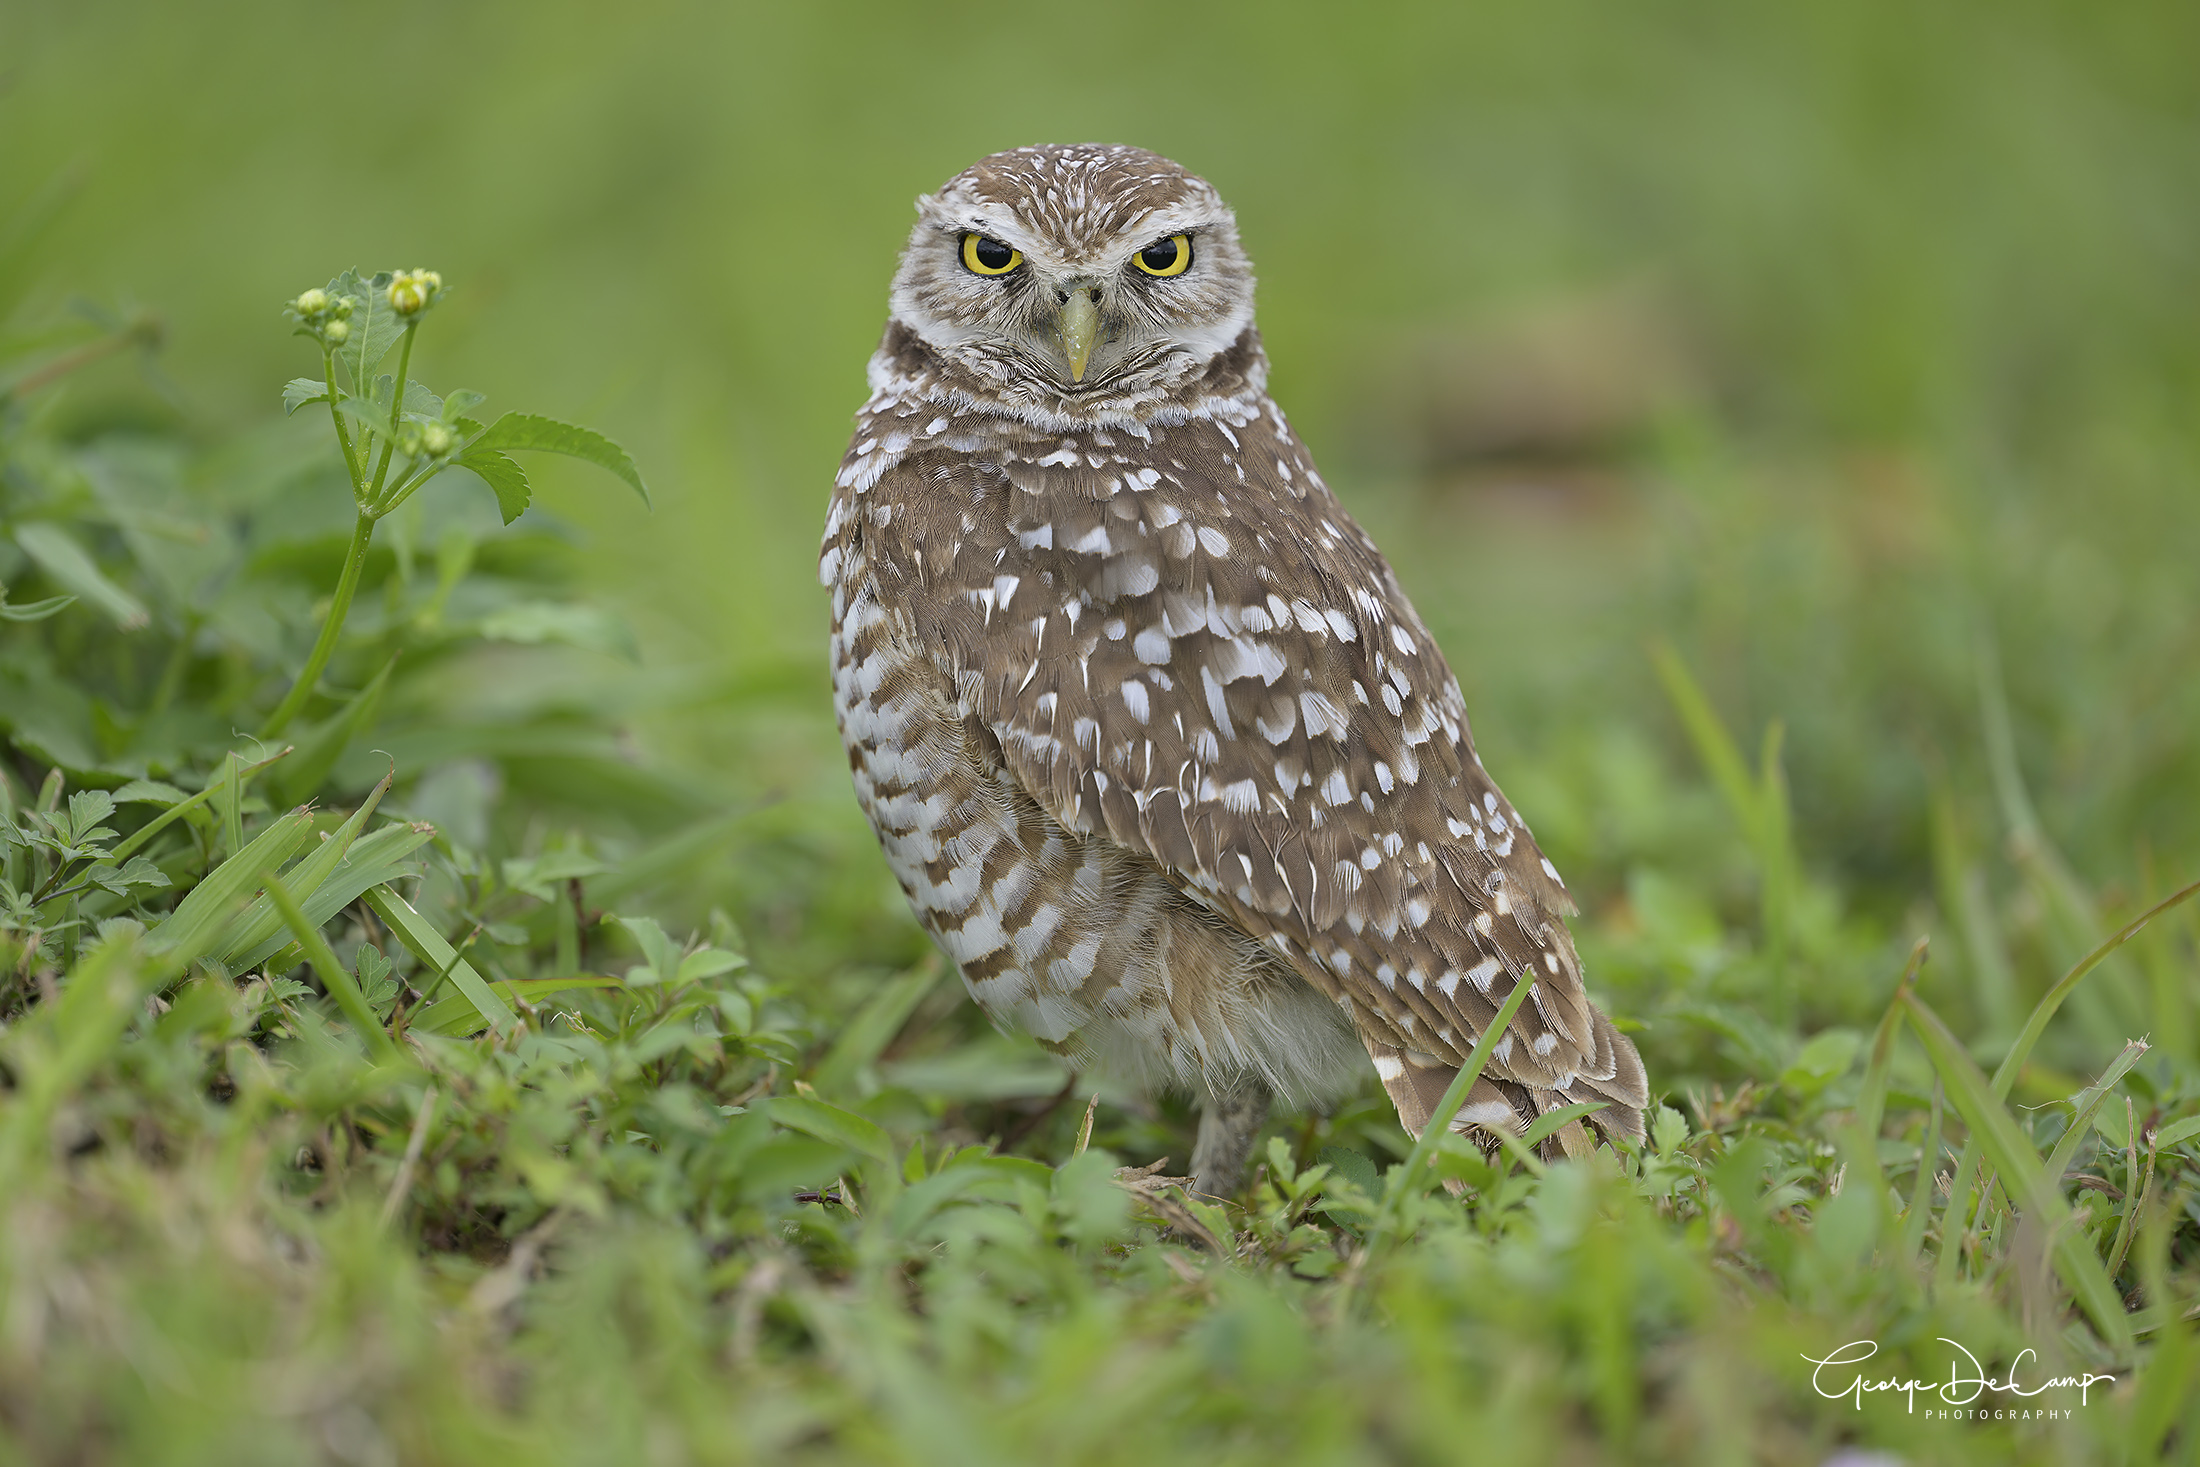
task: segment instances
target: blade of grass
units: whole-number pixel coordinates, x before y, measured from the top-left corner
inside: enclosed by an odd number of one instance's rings
[[[2094,1083],[2072,1099],[2074,1114],[2068,1127],[2049,1156],[2045,1166],[2045,1175],[2050,1185],[2059,1186],[2081,1142],[2091,1126],[2094,1116],[2113,1088],[2150,1048],[2145,1040],[2129,1041],[2119,1055]]]
[[[1952,924],[1989,1033],[1998,1039],[2013,1034],[2019,1025],[2017,988],[2011,962],[1994,924],[1982,873],[1971,861],[1955,804],[1944,785],[1936,779],[1930,802],[1931,843],[1937,895],[1944,917]]]
[[[325,881],[300,901],[309,918],[321,926],[368,890],[415,873],[406,861],[414,851],[434,838],[433,827],[392,824],[359,838]],[[266,933],[257,945],[224,961],[235,971],[243,971],[267,961],[279,972],[300,958],[285,932],[279,928]]]
[[[2154,1349],[2148,1368],[2139,1374],[2126,1430],[2127,1461],[2168,1461],[2172,1458],[2160,1448],[2180,1416],[2191,1410],[2193,1378],[2200,1373],[2200,1354],[2185,1315],[2176,1305],[2177,1296],[2171,1278],[2171,1249],[2184,1199],[2172,1196],[2170,1206],[2153,1209],[2141,1227],[2135,1262],[2148,1307],[2143,1313]]]
[[[1650,654],[1667,693],[1703,763],[1732,810],[1758,867],[1761,929],[1771,978],[1770,993],[1777,1018],[1791,1014],[1794,996],[1786,979],[1801,866],[1794,853],[1788,792],[1781,763],[1784,728],[1776,719],[1766,725],[1758,770],[1753,776],[1735,741],[1693,675],[1671,645],[1661,640],[1651,643]]]
[[[1893,1049],[1901,1025],[1903,997],[1912,989],[1929,952],[1929,939],[1922,937],[1915,942],[1897,984],[1897,990],[1875,1032],[1852,1121],[1853,1141],[1849,1163],[1858,1170],[1858,1182],[1869,1187],[1868,1197],[1883,1198],[1886,1190],[1883,1172],[1878,1159],[1878,1139],[1882,1127]]]
[[[266,893],[333,998],[365,1042],[369,1051],[379,1062],[390,1063],[400,1059],[396,1046],[375,1016],[349,970],[336,957],[317,926],[308,919],[279,876],[269,873]]]
[[[2149,1138],[2143,1178],[2140,1172],[2138,1149],[2139,1136],[2135,1110],[2130,1099],[2126,1097],[2127,1127],[2125,1204],[2106,1269],[2112,1280],[2120,1274],[2132,1236],[2136,1218],[2150,1194],[2159,1150],[2158,1139]]]
[[[1503,1035],[1535,984],[1532,972],[1517,977],[1512,991],[1474,1046],[1466,1064],[1460,1068],[1427,1121],[1402,1167],[1391,1176],[1368,1233],[1367,1246],[1359,1257],[1364,1258],[1394,1225],[1397,1211],[1408,1191],[1422,1182],[1442,1137],[1449,1133],[1450,1124],[1483,1071],[1499,1037]]]
[[[847,1023],[809,1080],[822,1091],[834,1095],[843,1095],[859,1073],[873,1064],[893,1040],[916,1007],[940,979],[943,967],[936,953],[927,955],[917,966],[880,986]]]
[[[1904,992],[1901,1000],[1947,1089],[1948,1095],[2018,1199],[2052,1243],[2054,1266],[2102,1336],[2120,1354],[2130,1351],[2132,1340],[2129,1323],[2116,1292],[2082,1233],[2067,1225],[2071,1214],[2058,1189],[2050,1183],[2024,1134],[1982,1072],[1935,1013],[1913,992]]]
[[[2147,909],[2074,965],[2038,1002],[2005,1058],[1996,1069],[1991,1087],[1996,1101],[2005,1100],[2019,1072],[2058,1008],[2089,972],[2158,917],[2200,894],[2200,881],[2178,891]],[[1964,1205],[1980,1160],[1980,1142],[1975,1134],[1967,1140],[1958,1163],[1943,1221],[1941,1253],[1936,1263],[1936,1287],[1943,1289],[1954,1283],[1958,1267]]]
[[[1977,655],[1979,690],[1989,768],[2003,814],[2010,856],[2037,893],[2045,910],[2073,948],[2099,927],[2099,915],[2092,900],[2049,837],[2032,804],[2016,752],[2014,731],[1996,649],[1990,639],[1981,637]],[[2144,1007],[2132,974],[2119,970],[2110,975],[2110,994],[2090,998],[2084,1018],[2089,1029],[2099,1030],[2111,1011],[2120,1011],[2132,1026],[2143,1021]]]
[[[394,772],[381,780],[354,813],[283,877],[292,899],[302,901],[316,893],[336,870],[393,781]],[[219,960],[227,964],[275,934],[283,920],[272,904],[271,890],[260,897],[226,933]]]
[[[369,889],[362,897],[418,959],[436,972],[448,971],[450,980],[499,1035],[509,1032],[518,1021],[514,1012],[470,965],[462,959],[436,929],[413,909],[393,888],[385,885]]]
[[[225,763],[224,772],[201,790],[167,809],[118,845],[106,859],[119,866],[178,818],[208,802],[226,787],[234,765]],[[292,752],[290,745],[238,771],[239,777],[245,781]]]
[[[1904,1258],[1914,1264],[1922,1250],[1926,1223],[1931,1211],[1932,1185],[1942,1148],[1945,1096],[1945,1083],[1936,1074],[1927,1136],[1922,1148],[1909,1206],[1904,1215],[1899,1237]]]
[[[1760,917],[1772,979],[1772,997],[1777,1014],[1785,1019],[1793,1013],[1793,994],[1787,977],[1800,868],[1792,845],[1792,819],[1781,757],[1785,727],[1776,719],[1767,724],[1761,748],[1758,788],[1758,854],[1760,866]]]
[[[235,916],[266,878],[266,873],[279,868],[306,839],[311,829],[311,813],[301,807],[281,817],[241,850],[215,867],[151,933],[149,947],[171,972],[180,971],[212,949]]]
[[[2138,935],[2152,920],[2200,894],[2200,882],[2196,882],[2176,892],[2140,914],[2082,958],[2043,996],[2028,1018],[2017,1039],[1992,1079],[1997,1100],[2006,1098],[2020,1070],[2055,1013],[2084,978],[2125,944]]]
[[[1651,643],[1649,651],[1657,673],[1698,754],[1754,847],[1759,844],[1760,817],[1758,787],[1729,732],[1688,668],[1671,645],[1661,639]]]

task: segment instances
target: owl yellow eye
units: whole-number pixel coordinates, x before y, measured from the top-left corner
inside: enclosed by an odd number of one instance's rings
[[[975,233],[967,233],[962,238],[962,261],[969,270],[981,276],[1001,276],[1012,272],[1022,263],[1023,257],[1019,251],[998,240]]]
[[[1181,275],[1191,264],[1193,256],[1191,241],[1188,235],[1177,234],[1149,245],[1135,257],[1135,263],[1142,272],[1150,276],[1163,278]]]

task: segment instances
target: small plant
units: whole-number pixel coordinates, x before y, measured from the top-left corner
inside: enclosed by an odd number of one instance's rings
[[[334,597],[303,671],[260,728],[262,738],[281,734],[309,701],[335,650],[359,583],[377,523],[453,466],[466,469],[491,487],[506,525],[517,519],[531,502],[531,482],[511,451],[541,451],[568,455],[597,464],[623,479],[648,503],[648,490],[631,457],[617,443],[587,429],[537,415],[508,412],[487,425],[468,416],[486,397],[463,387],[441,397],[409,376],[418,331],[431,310],[449,294],[439,273],[427,269],[379,273],[364,282],[354,269],[293,299],[285,312],[322,351],[322,377],[293,379],[282,391],[286,412],[326,402],[358,515]],[[395,374],[376,374],[393,346],[399,354]]]

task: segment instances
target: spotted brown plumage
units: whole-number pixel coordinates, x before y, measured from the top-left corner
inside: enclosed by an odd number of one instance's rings
[[[1574,910],[1561,880],[1475,754],[1458,685],[1386,561],[1328,489],[1265,388],[1266,364],[1251,317],[1251,275],[1220,197],[1172,163],[1132,148],[1023,149],[987,159],[926,200],[894,285],[893,312],[828,519],[821,573],[833,592],[835,694],[859,797],[911,902],[987,1012],[1065,1053],[1199,1091],[1209,1107],[1194,1165],[1211,1189],[1231,1186],[1271,1090],[1305,1100],[1348,1086],[1364,1051],[1414,1132],[1522,974],[1536,983],[1454,1126],[1518,1132],[1540,1113],[1577,1100],[1605,1102],[1595,1127],[1638,1136],[1647,1087],[1634,1049],[1589,1002],[1564,916]],[[1194,256],[1179,278],[1147,279],[1130,257],[1181,232]],[[968,235],[1021,252],[1016,269],[996,279],[958,265]],[[1069,319],[1099,322],[1088,361]],[[1553,1139],[1567,1151],[1589,1144],[1578,1123]]]

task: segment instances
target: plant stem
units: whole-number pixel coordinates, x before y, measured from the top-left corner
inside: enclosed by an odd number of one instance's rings
[[[302,709],[332,657],[342,627],[354,598],[374,529],[375,517],[364,509],[359,513],[332,603],[304,670],[260,731],[264,739],[280,734]]]
[[[409,363],[418,319],[405,326],[397,373],[393,383],[390,421],[372,482],[368,488],[365,504],[371,506],[380,494],[393,454],[408,383]]]
[[[449,464],[441,462],[428,462],[392,487],[386,498],[378,507],[378,514],[387,514],[399,507],[415,492]]]
[[[352,483],[356,502],[361,500],[364,491],[363,466],[359,463],[343,416],[338,407],[338,391],[335,381],[334,349],[324,345],[324,373],[328,391],[328,400],[333,425],[339,441],[348,475]]]
[[[181,630],[147,708],[148,715],[158,715],[169,707],[189,668],[192,658],[192,646],[202,621],[196,612],[188,612],[183,617]]]

